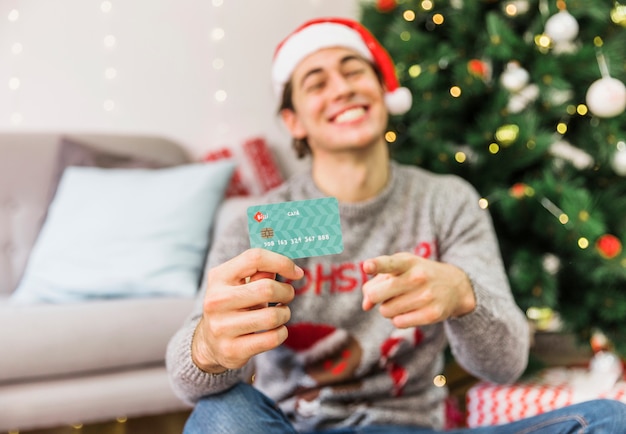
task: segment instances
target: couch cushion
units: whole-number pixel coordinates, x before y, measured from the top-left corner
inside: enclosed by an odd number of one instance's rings
[[[0,136],[0,294],[9,294],[13,292],[21,276],[29,255],[45,216],[54,188],[56,188],[55,179],[59,170],[57,166],[59,147],[56,137],[39,138],[41,140],[31,140],[28,135],[21,136],[17,135]]]
[[[210,238],[210,230],[215,211],[221,201],[233,169],[233,162],[226,161],[207,164],[192,164],[163,169],[106,169],[71,167],[66,169],[42,230],[30,257],[23,279],[11,298],[17,303],[52,302],[58,303],[100,298],[154,296],[182,296],[193,297],[197,291]]]
[[[54,194],[63,171],[69,166],[89,166],[112,167],[128,166],[139,167],[169,166],[189,162],[189,158],[178,144],[161,138],[125,135],[88,135],[66,136],[56,133],[0,133],[0,296],[11,294],[17,286]]]
[[[187,315],[191,312],[194,300],[182,298],[146,298],[142,299],[123,299],[60,305],[13,306],[0,301],[0,355],[0,384],[67,374],[75,374],[148,364],[163,361],[168,340],[182,324]]]

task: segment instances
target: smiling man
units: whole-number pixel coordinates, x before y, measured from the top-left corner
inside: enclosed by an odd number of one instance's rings
[[[393,63],[384,49],[358,22],[333,17],[305,22],[280,44],[274,56],[272,78],[280,104],[280,116],[293,137],[297,155],[311,155],[311,170],[294,176],[264,197],[268,203],[298,201],[333,196],[339,201],[344,250],[340,254],[292,259],[272,251],[249,248],[245,215],[235,220],[214,243],[196,311],[169,343],[167,362],[175,392],[196,406],[186,425],[185,433],[431,433],[444,427],[446,389],[436,386],[432,380],[442,372],[445,348],[449,345],[458,363],[478,378],[496,382],[512,382],[526,369],[530,336],[526,319],[512,298],[489,214],[478,206],[478,193],[466,182],[456,176],[435,174],[391,161],[384,136],[389,115],[407,112],[412,104],[410,92],[398,85]],[[615,401],[594,401],[504,426],[471,430],[477,433],[622,432],[626,418],[623,404]]]

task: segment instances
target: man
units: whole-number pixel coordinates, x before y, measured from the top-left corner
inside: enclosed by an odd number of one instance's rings
[[[528,323],[512,297],[488,213],[478,207],[478,195],[468,183],[451,175],[439,175],[391,162],[384,137],[388,115],[406,112],[411,106],[411,93],[399,86],[390,57],[370,33],[355,21],[335,17],[308,21],[286,38],[275,51],[272,75],[277,94],[282,100],[280,114],[301,155],[311,153],[311,171],[295,176],[266,196],[266,202],[294,201],[332,196],[339,200],[344,249],[340,254],[293,260],[274,252],[249,248],[245,214],[236,220],[212,247],[200,305],[169,345],[167,361],[176,393],[197,405],[185,428],[187,433],[382,432],[428,433],[443,428],[445,389],[432,382],[443,370],[443,351],[448,343],[458,363],[477,377],[496,382],[516,381],[526,367],[529,343]],[[559,423],[580,427],[594,422],[588,412],[622,409],[617,424],[624,424],[624,410],[611,402],[558,416]],[[549,433],[559,432],[550,418],[529,423],[550,424]]]

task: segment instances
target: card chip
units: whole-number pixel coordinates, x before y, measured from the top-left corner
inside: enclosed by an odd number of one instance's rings
[[[261,229],[261,237],[267,239],[267,238],[271,238],[274,236],[274,232],[273,228],[268,228],[270,227]]]

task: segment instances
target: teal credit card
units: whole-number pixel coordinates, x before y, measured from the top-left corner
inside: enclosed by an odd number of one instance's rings
[[[338,203],[337,199],[333,197],[250,206],[247,210],[249,235],[251,247],[259,247],[285,255],[293,259],[297,258],[336,254],[343,252],[343,243]]]

